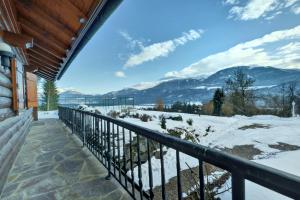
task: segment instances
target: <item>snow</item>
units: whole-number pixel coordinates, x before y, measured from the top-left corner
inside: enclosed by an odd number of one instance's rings
[[[193,133],[196,138],[198,138],[197,143],[206,146],[219,149],[228,148],[232,148],[238,145],[252,145],[263,153],[259,155],[255,156],[253,161],[265,165],[300,176],[300,163],[299,159],[294,159],[300,157],[300,150],[288,151],[283,152],[268,145],[282,143],[300,146],[300,117],[288,118],[282,118],[270,115],[261,115],[250,117],[237,115],[232,117],[222,117],[202,115],[178,113],[172,113],[153,111],[148,111],[136,109],[131,109],[131,114],[138,113],[139,115],[146,114],[151,116],[152,121],[144,122],[136,118],[126,117],[122,120],[161,132],[167,134],[167,130],[161,129],[159,116],[163,115],[166,117],[182,115],[182,121],[176,121],[169,119],[166,120],[167,129],[182,128]],[[246,199],[262,199],[266,200],[281,199],[289,199],[279,194],[246,180]],[[166,153],[164,157],[165,177],[167,183],[171,178],[176,176],[176,150],[165,147]],[[153,179],[153,187],[161,185],[161,160],[152,156],[151,160]],[[198,160],[185,154],[180,153],[181,170],[188,169],[187,163],[192,168],[198,166]],[[141,165],[142,171],[142,175],[143,187],[145,190],[149,189],[148,162]],[[102,114],[106,114],[111,110],[121,111],[123,109],[108,107],[96,107]],[[231,191],[218,195],[223,199],[231,199]],[[136,182],[138,179],[138,169],[136,166],[133,171]],[[192,126],[187,124],[188,118],[193,120]],[[227,186],[232,184],[230,178],[226,183]],[[90,111],[94,110],[90,108],[84,108]],[[210,131],[207,132],[208,127],[210,127]],[[129,141],[127,135],[126,141]],[[130,175],[131,171],[127,173]]]
[[[58,110],[54,110],[52,111],[38,111],[38,117],[39,119],[54,118],[58,119],[59,118],[58,115]]]
[[[172,116],[182,115],[183,121],[175,121],[167,119],[167,129],[178,127],[188,129],[196,129],[195,133],[200,134],[200,144],[214,148],[232,148],[237,145],[247,145],[252,144],[257,148],[262,151],[262,154],[254,157],[254,161],[272,167],[300,176],[300,161],[294,158],[300,157],[300,150],[296,151],[280,152],[280,150],[268,147],[271,144],[276,144],[279,142],[300,146],[300,118],[282,118],[269,115],[248,117],[244,116],[222,117],[176,113],[169,113],[153,111],[144,111],[138,110],[137,113],[142,114],[147,114],[152,116],[153,121],[146,122],[133,118],[124,118],[125,121],[166,133],[166,131],[160,127],[159,119],[159,115]],[[281,195],[246,180],[246,189],[247,199],[262,199],[261,197],[267,200],[276,199],[287,199]],[[164,165],[166,170],[165,173],[166,183],[171,178],[176,176],[176,153],[174,149],[169,149],[164,157]],[[153,172],[153,186],[159,186],[161,181],[160,159],[152,158],[151,160]],[[198,166],[198,160],[182,153],[180,155],[181,166],[181,170],[188,169],[186,162],[191,167]],[[149,187],[148,182],[148,163],[142,164],[142,178],[146,191]],[[252,125],[255,124],[261,124],[267,128],[250,128],[243,130],[239,128]],[[222,194],[222,199],[231,199],[231,191]],[[193,119],[193,124],[191,128],[186,122],[187,119]],[[208,126],[211,126],[211,131],[204,137]],[[135,177],[138,177],[138,170],[136,167],[134,170]]]
[[[273,157],[271,158],[266,159],[254,160],[255,162],[275,168],[295,175],[300,176],[300,164],[299,159],[294,159],[300,157],[300,150],[296,150],[298,151],[291,151],[279,153]],[[245,187],[246,195],[246,199],[259,199],[270,200],[279,199],[281,200],[290,199],[275,192],[266,188],[256,184],[250,181],[246,181]],[[229,191],[218,196],[223,200],[231,200],[231,191]],[[228,185],[231,185],[231,181],[230,178],[227,182]]]

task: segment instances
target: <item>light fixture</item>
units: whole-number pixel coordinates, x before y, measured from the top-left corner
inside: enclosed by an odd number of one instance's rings
[[[11,67],[10,66],[11,58],[15,57],[14,56],[14,55],[10,46],[4,42],[2,41],[0,41],[0,50],[1,64],[4,68],[4,70],[6,70]]]
[[[82,25],[83,24],[86,22],[86,19],[84,18],[80,18],[79,21]]]

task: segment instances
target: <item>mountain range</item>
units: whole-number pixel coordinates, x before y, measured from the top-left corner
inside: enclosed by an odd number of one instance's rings
[[[101,95],[94,95],[94,97],[104,98],[111,97],[121,96],[134,97],[135,103],[138,104],[154,104],[160,97],[167,104],[177,101],[190,102],[206,102],[212,99],[213,94],[216,88],[224,87],[226,79],[233,75],[237,68],[241,68],[246,74],[255,80],[253,87],[257,94],[277,94],[280,90],[280,86],[284,83],[288,83],[293,81],[298,82],[297,89],[300,89],[300,70],[296,69],[283,69],[271,67],[261,67],[240,66],[223,69],[207,77],[199,77],[168,80],[164,81],[153,87],[141,90],[132,88],[128,88],[117,91],[111,92]],[[60,94],[60,98],[67,97],[79,97],[92,96],[76,92],[77,91],[67,91]]]

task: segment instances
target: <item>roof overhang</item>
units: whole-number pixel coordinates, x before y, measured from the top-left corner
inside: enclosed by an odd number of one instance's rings
[[[13,50],[19,59],[24,63],[26,71],[30,71],[45,79],[52,80],[60,79],[73,60],[110,15],[123,0],[30,0],[0,0],[0,23],[1,29],[4,33],[0,32],[0,36],[5,36],[11,40],[6,40],[13,48]],[[9,41],[18,41],[18,43],[14,42]]]

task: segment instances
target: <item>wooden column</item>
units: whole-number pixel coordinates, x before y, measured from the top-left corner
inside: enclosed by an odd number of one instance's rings
[[[12,89],[12,108],[15,113],[18,114],[19,109],[18,106],[18,96],[17,79],[17,63],[15,58],[14,58],[12,59],[11,60],[11,73]]]
[[[29,72],[26,72],[26,85],[27,103],[27,107],[29,108],[33,108],[33,116],[34,120],[38,120],[38,107],[37,90],[37,79],[36,75]]]

